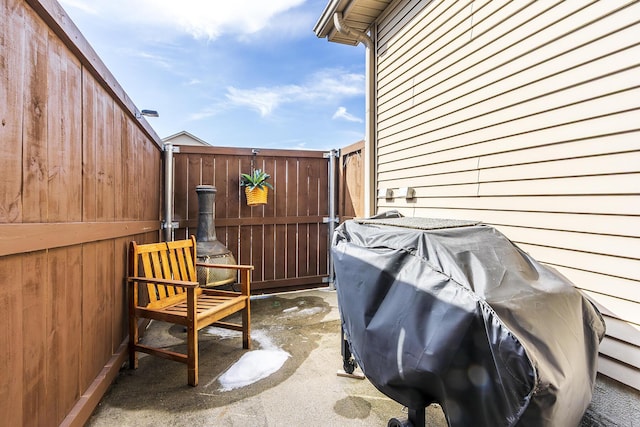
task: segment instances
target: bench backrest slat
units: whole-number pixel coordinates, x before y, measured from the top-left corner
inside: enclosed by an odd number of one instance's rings
[[[157,278],[186,281],[198,281],[195,266],[195,239],[192,235],[191,239],[172,242],[165,242],[141,245],[135,245],[135,252],[130,274],[134,276],[139,275],[146,278]],[[184,288],[153,283],[148,283],[147,287],[150,304],[185,293]]]

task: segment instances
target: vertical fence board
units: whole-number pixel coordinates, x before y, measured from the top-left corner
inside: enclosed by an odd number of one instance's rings
[[[78,384],[79,344],[80,314],[78,308],[81,303],[81,296],[78,291],[78,285],[81,281],[80,254],[79,247],[53,249],[48,252],[47,311],[47,369],[47,399],[53,407],[48,408],[47,419],[54,420],[57,425],[62,421],[80,395]]]
[[[215,213],[215,218],[227,218],[230,210],[234,209],[238,206],[237,199],[233,200],[231,195],[236,193],[229,191],[229,169],[230,157],[216,154],[213,158],[213,184],[216,188]],[[216,226],[216,233],[218,240],[226,246],[236,258],[238,252],[237,231],[230,233],[229,227],[224,227]]]
[[[60,260],[63,264],[65,276],[59,280],[64,280],[65,285],[63,294],[54,295],[62,315],[57,319],[56,332],[59,336],[61,353],[59,360],[59,382],[55,389],[58,396],[58,421],[62,420],[80,397],[80,372],[81,328],[82,320],[79,308],[82,304],[82,250],[80,246],[74,246],[63,249],[65,257]]]
[[[112,340],[115,326],[112,322],[112,316],[117,307],[114,305],[115,281],[115,268],[114,241],[111,240],[97,242],[97,275],[100,279],[96,285],[97,291],[101,297],[101,305],[94,314],[99,320],[97,333],[92,337],[94,346],[98,348],[101,355],[112,355],[114,350],[120,343],[113,343]],[[94,379],[103,366],[102,364],[93,374]]]
[[[24,348],[22,377],[24,386],[23,393],[23,418],[25,425],[32,425],[37,426],[47,424],[47,396],[46,367],[45,360],[47,352],[46,343],[46,330],[47,264],[45,251],[31,252],[24,256],[22,275],[22,294],[23,308],[22,317],[23,321],[22,326],[23,344]]]
[[[318,224],[318,240],[317,244],[318,250],[318,275],[325,275],[329,274],[328,263],[328,259],[321,254],[326,254],[330,251],[329,232],[328,224]],[[329,193],[323,189],[329,189],[329,173],[338,173],[335,171],[329,171],[328,165],[326,165],[323,170],[318,171],[319,180],[318,187],[318,215],[324,215],[324,212],[329,212]],[[344,191],[344,188],[339,185],[335,190],[334,201],[337,205],[340,193]],[[339,184],[338,180],[334,181]]]
[[[97,243],[87,243],[82,246],[82,281],[83,285],[82,292],[82,314],[81,359],[80,385],[83,390],[87,389],[94,377],[96,371],[100,366],[101,356],[97,347],[93,345],[96,335],[99,331],[97,325],[99,321],[98,317],[96,313],[101,303],[101,296],[96,288],[98,286],[95,279],[98,271],[96,263],[97,251]]]
[[[115,214],[115,197],[114,176],[115,172],[114,167],[114,154],[110,137],[114,120],[113,101],[100,91],[98,98],[97,109],[95,116],[96,120],[94,124],[95,133],[96,169],[96,220],[101,221],[113,221]]]
[[[46,399],[47,403],[45,416],[47,420],[54,420],[58,425],[63,418],[58,418],[57,410],[59,406],[58,399],[64,398],[62,394],[57,393],[57,389],[61,382],[63,364],[62,359],[63,357],[61,339],[63,332],[60,328],[62,321],[61,317],[66,314],[65,300],[66,276],[66,248],[57,248],[48,251],[47,262],[47,268],[43,271],[48,274],[43,280],[46,284],[46,294],[47,308],[45,312],[46,318],[45,326],[46,346],[45,370],[46,376],[45,382],[47,393]]]
[[[214,156],[210,155],[206,155],[202,157],[201,170],[201,185],[214,185],[215,180],[214,163]]]
[[[274,212],[275,217],[287,216],[288,208],[288,204],[287,200],[288,196],[287,185],[288,163],[287,158],[278,158],[276,161],[274,179],[274,195],[273,199],[275,203]],[[282,278],[287,277],[287,246],[288,242],[287,237],[289,226],[282,224],[276,224],[275,237],[276,240],[275,247],[276,258],[275,263],[275,278]]]
[[[24,340],[23,315],[23,296],[22,292],[23,282],[23,258],[19,256],[5,256],[0,258],[0,276],[3,281],[2,293],[0,292],[0,338],[0,397],[0,413],[8,426],[19,426],[24,425],[24,392],[26,388],[21,374],[24,370],[23,349]]]
[[[187,194],[188,207],[187,214],[187,219],[197,219],[198,215],[197,196],[195,192],[195,187],[201,183],[200,176],[201,178],[201,158],[198,156],[189,156],[188,161],[188,188],[189,190]]]
[[[49,221],[80,221],[82,217],[81,203],[82,175],[81,132],[81,118],[80,65],[76,58],[71,59],[68,49],[58,39],[49,39],[49,55],[47,79],[49,86],[48,117],[47,121],[48,129],[48,217]]]
[[[138,184],[139,190],[143,197],[141,199],[144,203],[141,207],[137,217],[142,218],[149,218],[162,211],[161,206],[163,188],[161,151],[159,151],[152,141],[148,140],[140,130],[138,130],[140,138],[143,142],[145,149],[140,159],[150,159],[141,163],[145,166],[145,176],[141,178]],[[146,178],[149,182],[145,183]]]
[[[231,177],[239,177],[240,172],[239,165],[237,158],[229,156],[218,156],[216,163],[216,171],[215,175],[216,179],[216,187],[219,193],[220,197],[216,197],[217,208],[216,213],[221,212],[221,218],[236,217],[239,215],[240,204],[238,191],[232,191],[232,189],[239,188],[239,178],[234,179]],[[224,227],[220,234],[225,237],[222,241],[233,254],[237,262],[240,262],[239,254],[240,246],[239,240],[240,236],[238,227]]]
[[[3,174],[3,178],[0,182],[0,223],[22,222],[22,146],[24,99],[23,79],[25,74],[24,65],[24,46],[25,28],[22,8],[15,9],[4,1],[0,1],[0,15],[4,18],[0,27],[0,49],[4,57],[0,64],[0,141],[16,141],[10,144],[3,142],[3,148],[0,152],[0,168]]]
[[[280,258],[276,255],[275,246],[276,241],[275,238],[275,226],[270,224],[263,225],[263,280],[267,281],[276,279],[276,265]]]
[[[95,135],[95,120],[94,111],[97,101],[96,84],[94,78],[89,74],[83,71],[83,121],[82,125],[83,129],[82,148],[83,162],[83,184],[82,188],[83,214],[83,221],[95,221],[96,217],[95,195],[97,185],[95,181],[96,170]]]
[[[313,184],[314,178],[312,162],[308,159],[299,159],[298,198],[298,214],[302,216],[308,216],[310,213],[310,201],[314,195]],[[299,224],[298,229],[298,273],[301,277],[310,275],[309,270],[309,256],[310,252],[309,243],[309,228],[310,224]]]
[[[299,212],[298,209],[299,184],[298,165],[298,159],[289,159],[287,163],[287,171],[286,192],[287,196],[286,203],[286,216],[297,216]],[[298,242],[298,224],[292,224],[287,226],[286,250],[286,278],[297,277],[298,272],[297,270],[298,250],[297,244]]]
[[[267,281],[276,279],[276,263],[280,260],[276,253],[275,226],[271,224],[265,224],[263,227],[263,256],[263,280]],[[272,176],[270,181],[275,188],[270,190],[269,202],[264,209],[264,216],[270,218],[275,218],[277,209],[276,194],[278,176],[278,172],[276,159],[272,157],[268,157],[263,160],[262,164],[263,170],[268,171]]]
[[[188,206],[187,195],[189,190],[188,181],[188,156],[180,155],[174,157],[174,219],[178,221],[181,220],[187,220],[187,212]],[[181,239],[185,237],[181,235]],[[179,171],[182,173],[177,173]]]
[[[124,167],[125,163],[122,154],[126,148],[123,138],[123,130],[125,126],[125,117],[122,111],[118,109],[116,104],[114,104],[114,117],[112,127],[112,133],[109,139],[109,144],[113,152],[114,166],[114,186],[117,196],[114,201],[114,214],[116,219],[124,218],[124,209],[125,201],[123,194],[125,188],[124,183],[124,176],[125,171]]]
[[[322,212],[328,212],[328,207],[321,211],[322,201],[328,199],[328,182],[327,178],[328,168],[328,164],[322,164],[315,161],[312,171],[314,179],[312,181],[310,187],[310,196],[309,215],[322,215]],[[315,224],[309,224],[309,268],[312,274],[319,275],[319,270],[320,256],[319,251],[320,227],[316,222]],[[324,226],[321,228],[326,228],[329,226]]]
[[[112,334],[111,345],[111,352],[115,353],[119,344],[124,340],[128,332],[128,321],[127,298],[125,277],[118,275],[116,272],[127,270],[127,256],[128,246],[130,238],[121,238],[114,241],[114,273],[112,285],[113,287],[113,309],[111,313]]]
[[[251,171],[252,158],[246,158],[240,157],[237,162],[234,162],[237,167],[230,170],[230,177],[232,177],[234,173],[240,186],[240,173],[250,173]],[[246,196],[244,187],[238,187],[242,189],[240,196],[238,199],[237,212],[237,217],[242,218],[253,217],[253,209],[246,204]],[[230,181],[230,184],[233,185],[235,181]],[[229,213],[233,214],[233,210]]]
[[[275,267],[275,274],[276,278],[285,278],[287,273],[286,252],[287,234],[287,230],[289,226],[277,224],[275,232],[275,238],[278,243],[278,247],[276,248],[277,260]]]
[[[87,387],[103,367],[102,361],[105,355],[112,355],[112,346],[111,311],[113,303],[114,262],[113,251],[113,243],[108,241],[83,244],[83,293],[82,316],[82,359],[81,383],[83,390]]]
[[[144,140],[138,129],[132,123],[130,127],[131,131],[131,138],[133,150],[132,155],[134,163],[137,167],[133,168],[132,172],[133,180],[131,187],[127,189],[131,193],[129,197],[132,201],[131,206],[131,216],[135,218],[144,217],[143,213],[146,209],[145,200],[146,193],[142,184],[143,181],[150,178],[145,172],[148,167],[148,165],[139,161],[139,159],[147,157],[144,148]]]
[[[122,219],[128,219],[135,218],[133,217],[131,204],[135,202],[133,196],[133,182],[135,178],[133,174],[136,165],[133,156],[135,149],[132,138],[133,130],[133,125],[126,116],[121,122],[122,126],[121,144],[122,172],[122,185],[123,193],[120,198],[122,205]]]
[[[47,30],[40,26],[34,12],[27,10],[25,16],[26,33],[25,38],[24,98],[23,145],[23,222],[42,222],[47,221],[47,189],[48,185],[47,156],[47,100],[48,96],[47,77]]]

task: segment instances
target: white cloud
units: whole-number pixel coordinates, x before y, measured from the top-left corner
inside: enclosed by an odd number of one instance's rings
[[[94,8],[93,2],[86,1],[80,0],[60,0],[60,3],[64,6],[72,8],[78,9],[86,13],[94,15],[98,14],[98,10]]]
[[[226,97],[233,105],[240,106],[246,106],[259,112],[262,117],[269,115],[275,108],[284,103],[294,102],[308,95],[304,91],[303,87],[295,85],[287,85],[283,86],[278,86],[270,88],[262,87],[251,89],[238,89],[234,87],[229,87]]]
[[[140,25],[158,26],[164,29],[173,28],[179,32],[188,34],[195,38],[212,40],[224,34],[231,34],[240,36],[253,34],[265,28],[279,15],[288,12],[304,3],[305,0],[237,0],[232,2],[204,0],[139,0],[132,4],[129,0],[60,0],[63,6],[82,10],[88,13],[98,14],[110,20],[126,21]]]
[[[191,121],[196,121],[204,119],[215,116],[223,111],[227,109],[224,104],[221,103],[207,107],[200,111],[189,115],[188,118]]]
[[[132,57],[140,58],[153,63],[162,68],[167,69],[172,69],[173,67],[172,61],[168,58],[157,54],[143,51],[139,50],[129,49],[122,49],[119,51],[125,55]]]
[[[364,94],[364,76],[360,74],[348,73],[338,69],[320,71],[312,75],[305,83],[298,85],[283,85],[271,87],[260,87],[249,89],[240,89],[228,86],[226,98],[232,105],[248,107],[257,111],[264,117],[270,115],[279,105],[303,102],[319,102],[337,100],[347,97],[358,96]]]
[[[347,111],[345,107],[341,106],[337,109],[337,110],[332,117],[332,119],[341,119],[349,121],[354,122],[362,123],[363,121],[361,118],[354,116],[348,112]]]

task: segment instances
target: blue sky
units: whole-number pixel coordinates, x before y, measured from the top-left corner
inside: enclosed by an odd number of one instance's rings
[[[63,7],[138,108],[158,110],[160,118],[146,118],[161,138],[185,130],[215,146],[312,149],[325,150],[344,147],[364,138],[364,47],[339,45],[316,37],[312,29],[328,0],[236,0],[232,1],[196,0],[59,0]]]

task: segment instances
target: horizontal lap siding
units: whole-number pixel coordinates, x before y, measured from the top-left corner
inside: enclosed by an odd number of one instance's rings
[[[416,199],[378,199],[378,210],[398,209],[406,215],[475,219],[497,227],[527,252],[565,274],[598,305],[610,327],[601,349],[600,372],[640,389],[640,198],[640,3],[631,1],[591,2],[531,1],[527,2],[458,1],[454,2],[401,2],[377,27],[377,188],[414,187]]]

